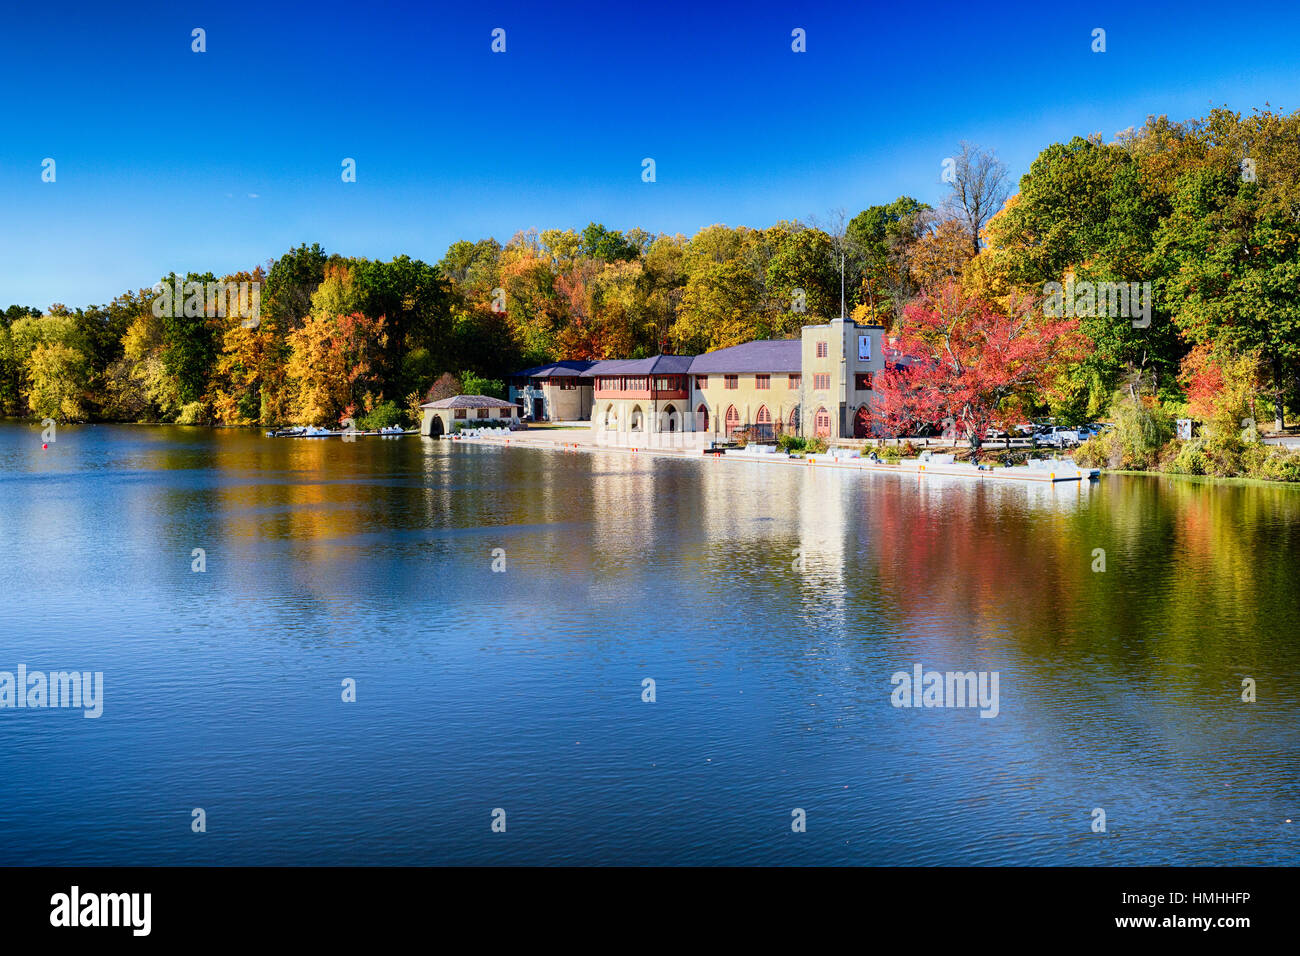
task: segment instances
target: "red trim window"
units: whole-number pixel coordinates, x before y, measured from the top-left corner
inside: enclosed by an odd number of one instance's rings
[[[738,387],[738,375],[724,375],[724,388],[728,390],[736,390]]]
[[[755,387],[759,390],[768,390],[770,387],[770,375],[764,374],[757,374],[755,377]]]
[[[462,408],[454,409],[454,419],[466,419],[466,409]]]
[[[701,424],[701,430],[707,432],[709,427],[709,416],[707,406],[703,404],[700,404],[697,410],[697,414],[700,418]]]
[[[791,430],[796,430],[799,426],[799,407],[795,406],[791,411],[789,417],[789,421],[788,423]]]
[[[801,387],[801,373],[791,373],[788,377],[788,387],[793,390]]]
[[[740,427],[740,417],[737,410],[734,405],[728,407],[725,416],[725,433],[729,436]]]
[[[824,358],[828,357],[828,343],[825,341],[818,341],[816,347],[816,358]]]
[[[870,391],[872,387],[871,382],[871,373],[857,373],[855,376],[855,389],[858,391]]]
[[[695,387],[700,390],[703,390],[707,388],[708,379],[708,375],[697,375],[695,378]]]
[[[486,408],[480,408],[476,410],[476,417],[479,419],[486,419],[490,417],[490,409]]]
[[[830,389],[830,377],[829,373],[814,373],[814,390],[821,390],[825,391]]]
[[[830,419],[829,412],[823,407],[817,410],[815,418],[815,435],[818,437],[830,437]]]

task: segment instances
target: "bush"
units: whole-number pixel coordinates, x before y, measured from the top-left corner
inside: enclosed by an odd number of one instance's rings
[[[1093,468],[1105,468],[1118,467],[1118,462],[1123,459],[1118,444],[1114,437],[1114,430],[1107,431],[1088,439],[1079,445],[1073,455],[1075,462],[1084,467]]]
[[[403,411],[395,401],[389,400],[378,405],[369,412],[355,419],[356,427],[361,430],[370,431],[401,424],[403,417]]]
[[[903,456],[902,451],[898,446],[890,445],[880,450],[879,455],[886,462],[895,464],[899,462]]]
[[[1145,399],[1122,402],[1116,410],[1111,449],[1111,467],[1121,467],[1133,470],[1144,470],[1154,467],[1158,461],[1161,449],[1172,439],[1174,432],[1172,420],[1159,404]]]
[[[1258,445],[1253,454],[1249,456],[1248,473],[1250,477],[1266,480],[1290,482],[1300,482],[1300,452],[1282,448],[1273,448]]]
[[[1200,439],[1190,441],[1173,443],[1173,448],[1177,450],[1165,467],[1166,471],[1173,474],[1194,475],[1204,475],[1211,472],[1211,460],[1205,450],[1205,443]]]
[[[194,401],[183,405],[176,419],[176,424],[187,425],[208,424],[211,418],[208,407],[201,401]]]
[[[828,450],[828,445],[825,439],[820,437],[814,437],[806,440],[804,451],[809,454],[825,454]]]
[[[482,377],[471,371],[461,371],[460,376],[460,382],[464,394],[471,395],[481,395],[503,399],[507,398],[505,386],[503,380],[490,379]]]
[[[777,438],[777,446],[782,452],[791,453],[800,453],[805,451],[807,442],[804,438],[791,434],[783,434]]]

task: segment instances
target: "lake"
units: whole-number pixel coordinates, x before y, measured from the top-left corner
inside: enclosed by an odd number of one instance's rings
[[[44,450],[38,427],[0,425],[0,670],[103,672],[102,715],[58,708],[0,708],[0,864],[1292,864],[1300,819],[1300,488],[1110,475],[1085,485],[1023,486],[613,453],[569,453],[420,439],[287,440],[245,431],[171,427],[66,426]],[[972,707],[896,707],[894,675],[925,671],[998,674],[996,717]],[[1243,703],[1243,678],[1254,680],[1256,701]],[[207,832],[191,829],[201,807]]]

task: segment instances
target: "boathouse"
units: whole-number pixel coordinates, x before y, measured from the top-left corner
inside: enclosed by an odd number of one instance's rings
[[[519,405],[484,395],[457,395],[452,397],[422,404],[421,435],[437,438],[445,434],[452,434],[464,427],[500,422],[519,423]]]
[[[873,376],[884,368],[883,327],[841,318],[802,327],[799,338],[754,341],[697,355],[660,355],[638,360],[607,360],[593,363],[561,362],[517,373],[516,380],[544,383],[568,380],[570,390],[586,408],[597,443],[633,447],[700,447],[741,434],[767,442],[784,433],[830,439],[870,437]],[[573,374],[580,364],[588,364],[573,384]],[[534,398],[538,410],[552,407]]]
[[[596,363],[591,361],[563,360],[520,371],[509,378],[509,399],[523,408],[523,417],[536,421],[576,421],[590,419],[592,408],[593,379],[583,374]]]

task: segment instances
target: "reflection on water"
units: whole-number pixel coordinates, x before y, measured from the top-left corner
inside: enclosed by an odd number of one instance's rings
[[[840,863],[897,864],[1292,863],[1300,817],[1300,634],[1295,595],[1300,562],[1300,489],[1114,477],[1089,485],[994,485],[699,459],[552,452],[421,440],[292,441],[241,432],[172,428],[69,427],[44,451],[36,429],[0,427],[0,668],[103,670],[106,702],[98,721],[64,711],[0,710],[0,863]],[[920,662],[926,669],[999,672],[1001,701],[995,720],[964,709],[894,709],[889,677]],[[192,808],[207,810],[208,833],[190,833]],[[793,807],[808,811],[807,833],[790,832]],[[1090,832],[1093,808],[1106,809],[1108,833]],[[506,834],[489,830],[494,807],[508,811]],[[1240,701],[1242,678],[1258,682],[1258,702]],[[344,678],[357,680],[357,703],[339,700]],[[642,678],[655,678],[657,702],[641,702]],[[206,572],[191,572],[193,549],[205,550]],[[504,550],[507,572],[492,573],[493,549]]]

